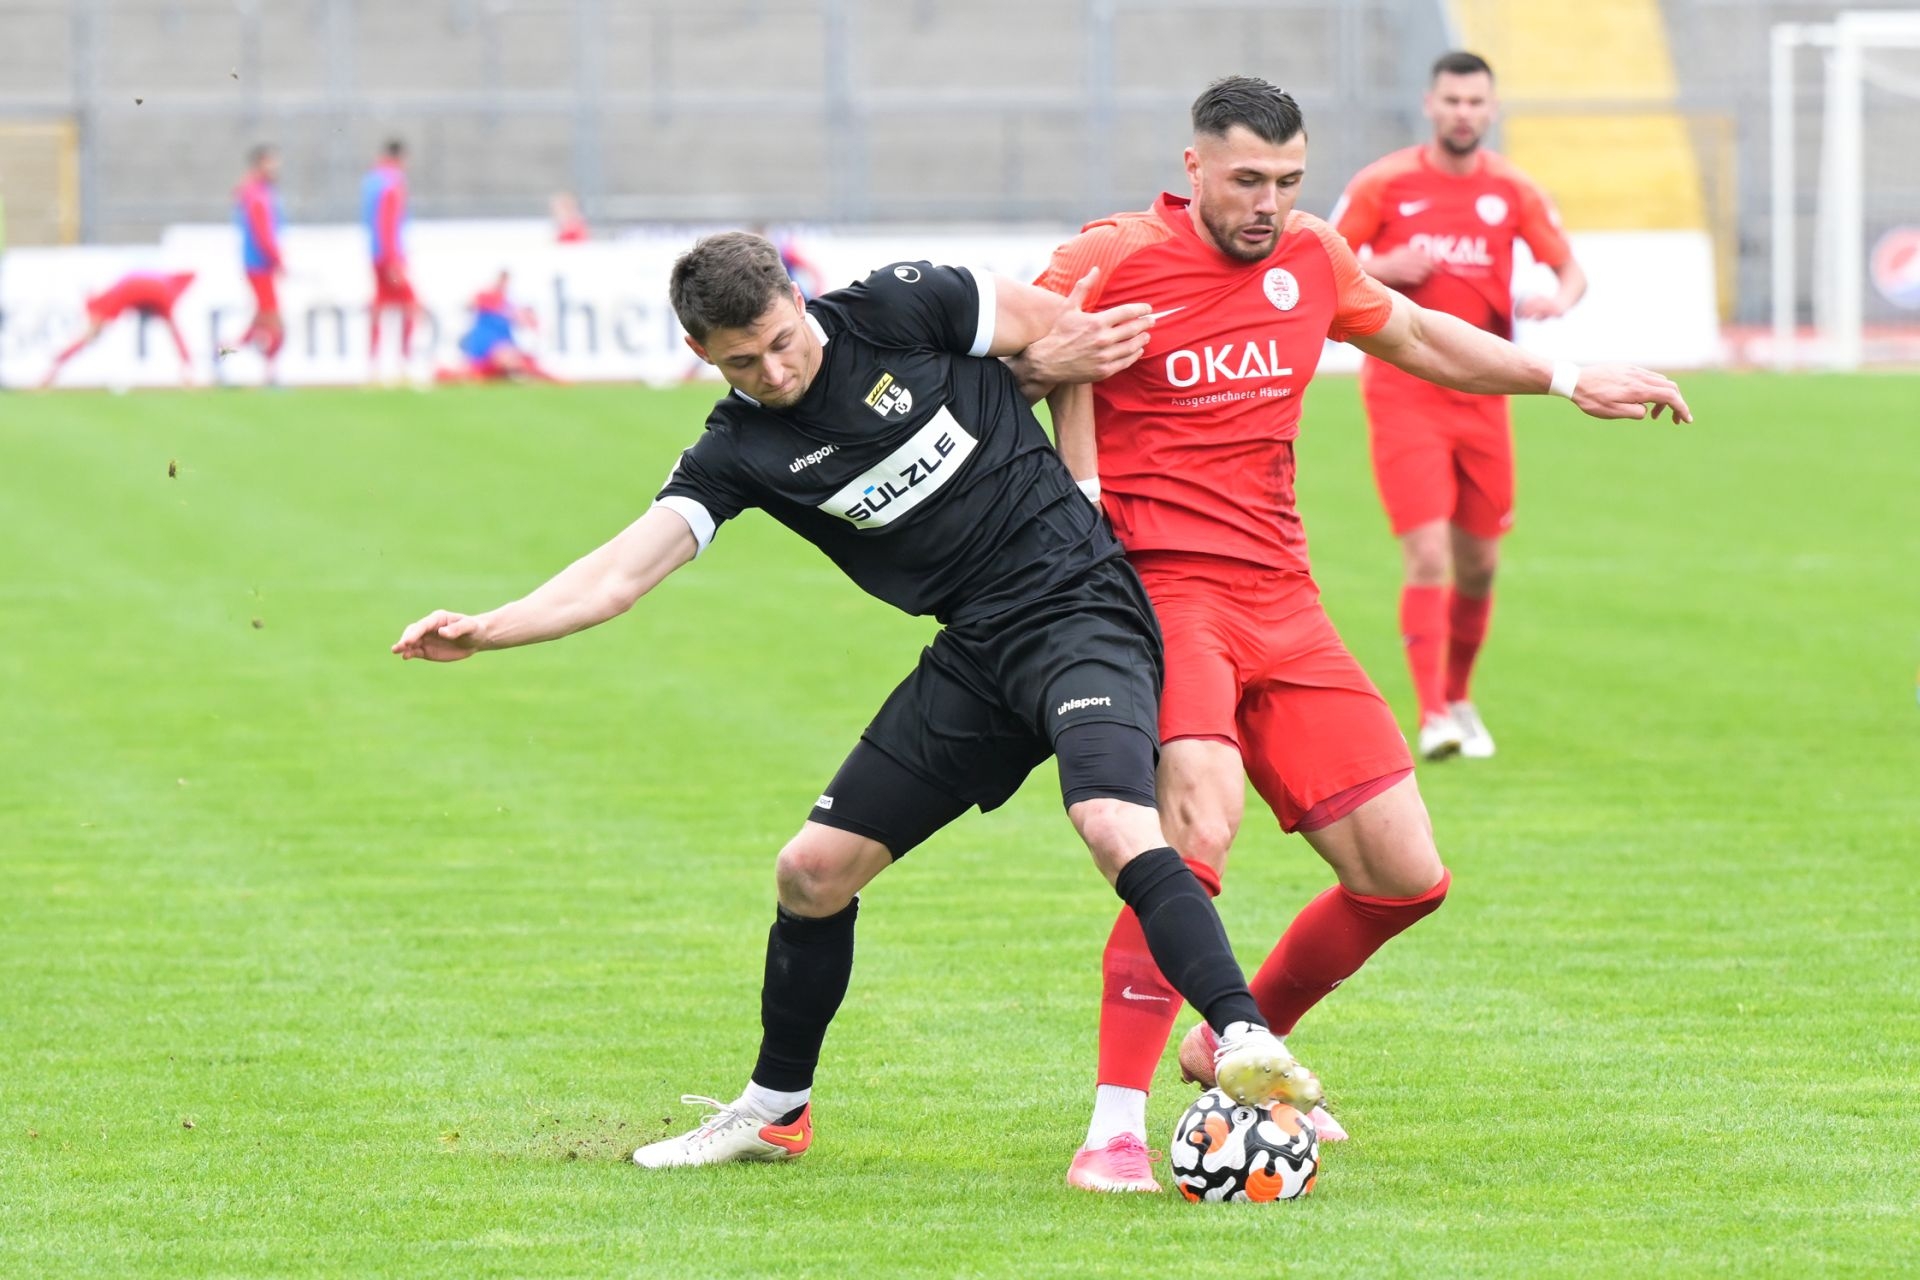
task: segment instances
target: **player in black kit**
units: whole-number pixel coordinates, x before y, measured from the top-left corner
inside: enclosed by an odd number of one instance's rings
[[[905,261],[806,304],[784,272],[776,248],[758,236],[728,232],[701,240],[672,270],[671,301],[693,349],[732,384],[643,517],[525,598],[476,617],[438,611],[407,628],[393,648],[399,655],[451,662],[475,652],[555,639],[612,618],[709,545],[719,524],[756,506],[823,550],[859,587],[909,613],[935,616],[945,627],[886,701],[777,862],[778,905],[765,959],[761,1048],[746,1091],[732,1103],[688,1095],[712,1110],[693,1131],[639,1149],[635,1162],[650,1167],[793,1158],[811,1144],[810,1090],[823,1039],[850,981],[858,889],[968,808],[992,809],[1009,798],[1036,764],[1055,755],[1067,814],[1105,875],[1138,916],[1159,968],[1220,1035],[1219,1084],[1248,1104],[1279,1096],[1306,1110],[1319,1098],[1319,1084],[1263,1025],[1207,893],[1163,837],[1154,804],[1161,642],[1146,595],[1097,509],[1082,496],[1001,360],[1047,334],[1068,304],[1053,293],[979,272]]]

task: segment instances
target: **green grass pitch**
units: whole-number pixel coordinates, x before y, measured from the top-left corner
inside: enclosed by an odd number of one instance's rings
[[[1457,886],[1443,911],[1386,950],[1295,1033],[1351,1131],[1306,1203],[1235,1208],[1069,1193],[1061,1182],[1090,1098],[1099,951],[1116,904],[1075,842],[1045,771],[1004,811],[960,822],[868,891],[852,993],[826,1044],[814,1151],[797,1165],[644,1174],[621,1160],[635,1144],[692,1121],[681,1091],[732,1096],[751,1064],[773,855],[931,628],[864,597],[771,521],[749,516],[627,618],[566,643],[439,668],[387,655],[400,626],[436,606],[481,610],[527,589],[642,511],[711,394],[607,388],[0,398],[0,1275],[1466,1276],[1891,1273],[1920,1265],[1920,715],[1912,684],[1920,661],[1920,380],[1704,375],[1687,379],[1698,425],[1589,423],[1557,400],[1518,403],[1522,503],[1477,693],[1502,755],[1420,773]],[[1326,599],[1343,632],[1406,719],[1408,698],[1395,630],[1398,560],[1372,492],[1353,383],[1330,378],[1309,397],[1301,492]],[[1249,966],[1329,874],[1253,808],[1220,906]],[[1187,1097],[1168,1054],[1150,1120],[1166,1136]]]

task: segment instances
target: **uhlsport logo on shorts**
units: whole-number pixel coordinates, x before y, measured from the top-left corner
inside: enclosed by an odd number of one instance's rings
[[[1300,292],[1297,280],[1287,269],[1277,267],[1266,272],[1263,282],[1263,290],[1267,298],[1274,307],[1282,311],[1291,311],[1300,301]]]
[[[820,504],[820,510],[861,528],[881,528],[909,513],[949,481],[976,448],[978,441],[942,406],[927,423],[888,456]]]
[[[1110,696],[1099,696],[1068,699],[1062,702],[1056,711],[1056,716],[1063,716],[1072,711],[1094,707],[1112,707],[1113,701]]]
[[[865,398],[865,403],[883,418],[893,415],[904,416],[911,411],[913,400],[911,391],[903,385],[898,383],[890,372],[884,371]]]

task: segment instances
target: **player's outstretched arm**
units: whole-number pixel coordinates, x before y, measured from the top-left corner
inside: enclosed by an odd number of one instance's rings
[[[997,329],[994,353],[1012,355],[1009,364],[1030,404],[1047,397],[1057,385],[1095,382],[1129,367],[1144,353],[1153,321],[1149,303],[1126,304],[1091,313],[1083,309],[1098,281],[1099,267],[1091,268],[1064,297],[1038,287],[997,280],[999,323],[1006,326],[1007,339],[1022,344],[1003,353],[999,339],[1003,330]]]
[[[1692,422],[1691,414],[1676,384],[1657,373],[1630,365],[1557,365],[1450,315],[1421,307],[1394,293],[1390,320],[1374,334],[1349,338],[1359,349],[1418,377],[1452,389],[1471,393],[1516,395],[1553,393],[1565,395],[1587,414],[1599,418],[1646,418],[1671,410],[1677,422]]]
[[[439,609],[407,627],[390,651],[402,657],[452,662],[482,650],[514,647],[560,638],[616,617],[697,553],[697,543],[685,520],[670,509],[656,506],[604,545],[573,563],[527,596],[475,617]]]

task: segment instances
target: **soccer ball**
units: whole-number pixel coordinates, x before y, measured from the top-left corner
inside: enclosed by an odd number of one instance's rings
[[[1202,1093],[1180,1118],[1169,1150],[1178,1190],[1190,1201],[1262,1202],[1300,1198],[1312,1190],[1318,1172],[1319,1137],[1311,1121],[1285,1102],[1273,1101],[1257,1106],[1240,1105],[1217,1087]]]

